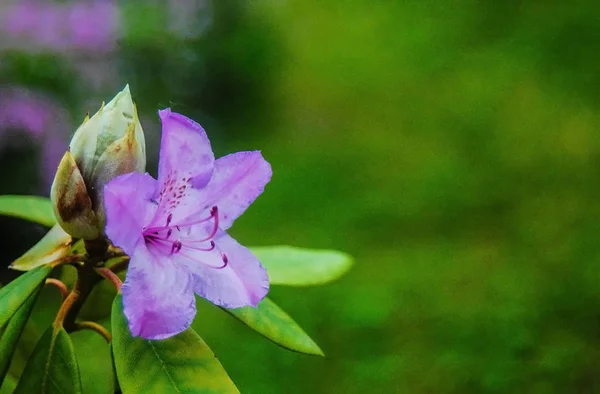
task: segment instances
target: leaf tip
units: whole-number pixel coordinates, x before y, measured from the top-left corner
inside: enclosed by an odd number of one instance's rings
[[[316,349],[316,350],[314,354],[315,356],[319,356],[325,358],[326,358],[326,356],[322,349],[317,345],[315,343]]]

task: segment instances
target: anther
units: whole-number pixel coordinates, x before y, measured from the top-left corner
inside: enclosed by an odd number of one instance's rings
[[[228,260],[227,256],[223,253],[221,253],[222,261],[223,261],[223,265],[218,267],[215,267],[215,269],[221,269],[225,268],[228,264]]]
[[[180,251],[182,247],[182,243],[179,241],[174,241],[172,244],[171,250],[171,254],[177,253]]]
[[[217,206],[213,206],[211,210],[211,216],[214,218],[213,227],[210,234],[201,241],[207,241],[211,239],[217,234],[219,227],[218,209]]]

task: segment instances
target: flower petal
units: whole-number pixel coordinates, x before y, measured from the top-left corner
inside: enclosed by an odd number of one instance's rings
[[[170,178],[191,178],[192,185],[197,188],[203,188],[210,179],[213,171],[214,157],[208,137],[202,127],[194,121],[180,114],[171,112],[170,108],[158,111],[162,124],[162,130],[159,165],[159,175],[158,180],[162,186]]]
[[[235,308],[250,305],[255,306],[267,295],[269,288],[269,280],[266,271],[256,257],[246,248],[242,246],[225,232],[221,232],[214,240],[218,249],[213,252],[196,252],[194,261],[179,255],[174,255],[176,260],[182,264],[186,265],[195,277],[195,292],[217,305],[229,308]],[[223,266],[223,260],[218,250],[227,256],[227,265],[223,268],[213,268]],[[185,251],[189,257],[189,251]]]
[[[132,254],[136,244],[141,237],[143,227],[151,220],[156,210],[156,205],[151,201],[156,190],[157,182],[148,174],[133,172],[115,178],[106,184],[104,188],[104,205],[106,213],[106,233],[109,239],[117,246],[121,247],[128,254]]]
[[[157,259],[144,243],[140,242],[132,255],[126,278],[121,289],[123,296],[124,312],[127,318],[132,335],[150,339],[162,339],[178,334],[189,327],[196,313],[192,276],[185,266],[178,265],[167,259]]]
[[[250,151],[231,154],[216,160],[213,176],[207,186],[200,191],[199,199],[203,202],[205,210],[217,205],[219,211],[219,227],[225,230],[230,227],[236,218],[240,216],[255,199],[260,195],[271,178],[272,172],[270,164],[264,159],[260,151]]]

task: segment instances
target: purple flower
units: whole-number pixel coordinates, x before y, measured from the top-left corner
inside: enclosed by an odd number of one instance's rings
[[[32,91],[12,86],[0,87],[0,152],[5,144],[13,144],[18,141],[15,131],[26,132],[28,141],[35,143],[42,147],[42,167],[44,178],[44,191],[49,189],[65,146],[68,142],[68,131],[70,127],[66,111],[54,103],[51,97]]]
[[[0,29],[6,36],[0,47],[14,47],[30,51],[48,50],[61,52],[74,50],[79,50],[96,54],[110,52],[116,48],[116,42],[120,34],[120,11],[118,5],[114,1],[94,0],[79,3],[73,2],[62,4],[54,2],[46,2],[23,0],[11,5],[6,5],[0,14]]]
[[[160,339],[172,336],[189,327],[196,314],[194,292],[219,306],[234,308],[249,305],[256,306],[268,291],[269,285],[267,273],[254,255],[225,232],[263,190],[272,175],[270,166],[258,151],[233,153],[215,161],[208,138],[200,125],[185,117],[166,109],[159,111],[162,128],[158,181],[148,174],[132,173],[115,178],[104,187],[104,198],[107,220],[106,233],[113,243],[123,249],[131,258],[126,278],[122,288],[124,310],[132,335],[150,339]]]

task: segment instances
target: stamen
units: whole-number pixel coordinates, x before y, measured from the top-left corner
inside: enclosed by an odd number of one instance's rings
[[[218,228],[218,210],[217,206],[213,206],[210,211],[209,216],[201,218],[200,220],[196,220],[192,218],[191,220],[184,222],[179,222],[176,224],[171,224],[173,218],[173,214],[171,213],[168,215],[166,225],[164,226],[149,227],[144,229],[144,233],[147,234],[151,233],[157,230],[160,231],[172,227],[176,228],[179,232],[182,228],[191,227],[199,224],[204,223],[213,219],[216,221],[213,225],[213,234],[205,240],[212,238],[216,232]]]
[[[204,251],[208,252],[214,250],[216,246],[215,242],[211,240],[210,242],[210,246],[206,247],[198,247],[190,246],[190,242],[195,242],[193,241],[183,243],[179,240],[174,241],[170,241],[164,238],[151,237],[147,237],[146,240],[158,246],[165,247],[163,246],[171,245],[171,254],[176,253],[183,249],[187,249],[200,251]]]
[[[182,246],[182,244],[180,241],[176,241],[172,243],[171,252],[171,254],[177,253],[181,250]]]
[[[228,256],[219,251],[220,256],[223,264],[215,267],[207,262],[212,260],[212,257],[207,261],[200,255],[194,252],[210,252],[218,249],[216,243],[213,239],[217,234],[219,230],[219,212],[217,206],[213,206],[210,210],[210,215],[199,220],[189,217],[187,222],[172,223],[173,219],[173,213],[168,213],[165,226],[158,226],[144,229],[143,234],[145,240],[149,246],[151,245],[158,251],[166,256],[177,254],[179,256],[190,260],[195,263],[199,263],[214,269],[224,269],[228,264]],[[196,231],[192,231],[195,225],[200,225],[206,235],[202,239],[194,238],[200,235]],[[212,220],[212,228],[208,229],[202,224],[210,221]],[[177,235],[173,241],[171,238],[174,228],[178,231]]]
[[[210,242],[210,246],[206,248],[198,247],[194,247],[189,245],[189,243],[184,244],[180,244],[183,246],[178,249],[181,250],[182,248],[199,251],[209,252],[215,249],[216,245],[213,240]]]
[[[186,253],[185,252],[186,248],[185,247],[182,251],[177,254],[177,256],[185,258],[195,264],[201,264],[205,266],[206,267],[214,269],[221,269],[225,268],[228,264],[229,263],[225,263],[222,265],[218,266],[214,266],[210,264],[207,263],[201,259],[197,258],[197,256],[191,256]]]
[[[221,257],[224,265],[216,267],[210,266],[210,268],[217,269],[224,269],[228,264],[228,259],[225,253],[221,253]]]
[[[173,227],[188,227],[203,223],[209,221],[214,218],[218,217],[218,208],[215,206],[213,206],[210,211],[209,216],[201,218],[202,219],[194,219],[194,217],[188,218],[188,221],[183,222],[179,222]]]
[[[205,238],[201,241],[207,241],[211,239],[215,236],[218,231],[219,227],[218,210],[217,206],[213,206],[211,210],[211,216],[214,218],[213,227],[210,234]]]
[[[187,245],[183,245],[185,248],[193,250],[209,252],[214,250],[216,246],[217,245],[213,242],[215,241],[211,241],[210,245],[208,248],[204,248],[194,247]]]

